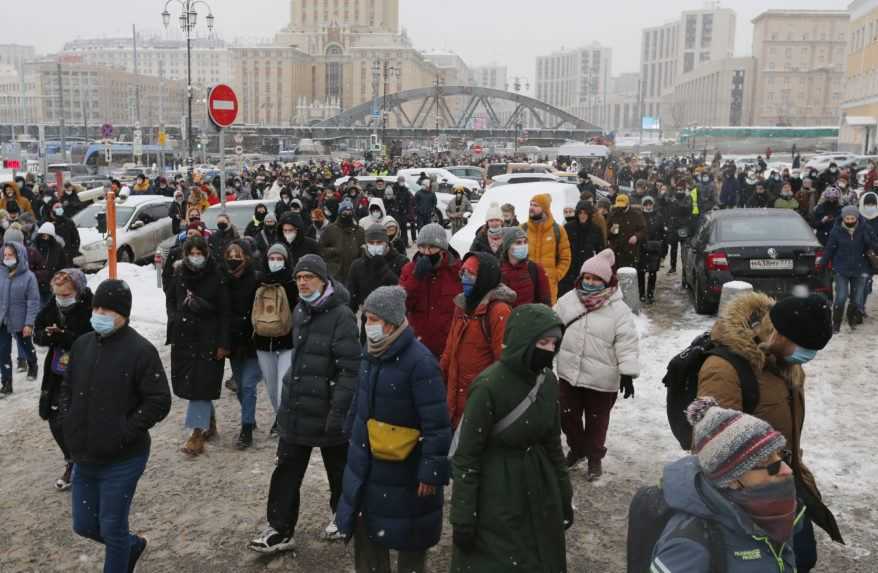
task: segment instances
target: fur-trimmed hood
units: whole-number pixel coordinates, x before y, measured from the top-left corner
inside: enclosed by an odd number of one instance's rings
[[[768,341],[774,329],[769,316],[769,312],[775,302],[772,298],[760,293],[753,293],[739,295],[726,307],[712,329],[711,336],[713,341],[727,347],[735,353],[746,358],[753,368],[757,375],[763,371],[767,358],[764,352],[759,348],[759,344]]]

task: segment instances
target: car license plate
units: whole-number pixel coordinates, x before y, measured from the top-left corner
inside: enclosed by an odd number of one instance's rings
[[[754,259],[750,260],[750,270],[792,270],[794,267],[794,261],[791,259]]]

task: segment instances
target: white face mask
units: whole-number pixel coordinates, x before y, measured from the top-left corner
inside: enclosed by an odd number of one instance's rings
[[[17,264],[17,259],[13,258],[4,258],[3,261],[4,265],[8,268],[13,268],[18,265]]]
[[[64,214],[64,209],[62,208],[57,208],[53,209],[53,211],[56,216],[63,216]]]
[[[292,243],[296,238],[298,233],[294,232],[284,232],[284,237],[288,243]]]
[[[377,245],[367,244],[367,251],[370,256],[380,256],[384,255],[385,248],[383,244]]]
[[[376,343],[380,342],[388,336],[384,332],[384,325],[381,323],[376,323],[372,324],[365,324],[365,332],[367,337],[371,342]]]
[[[285,268],[285,262],[282,260],[268,260],[268,267],[271,272],[278,272]]]

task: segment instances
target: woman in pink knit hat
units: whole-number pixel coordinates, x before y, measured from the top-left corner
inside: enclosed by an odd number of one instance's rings
[[[559,299],[554,309],[564,323],[565,331],[556,360],[556,369],[560,380],[562,428],[570,448],[567,457],[568,467],[573,467],[584,459],[588,459],[588,480],[593,481],[602,475],[602,460],[606,453],[605,442],[611,411],[621,391],[626,399],[634,396],[633,379],[639,376],[639,339],[631,311],[624,302],[613,267],[616,259],[612,250],[605,249],[584,263],[573,289]]]

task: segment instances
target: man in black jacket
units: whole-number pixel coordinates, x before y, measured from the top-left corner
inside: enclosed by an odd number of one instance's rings
[[[301,484],[308,466],[312,448],[320,447],[331,491],[330,506],[334,514],[340,495],[348,441],[343,429],[357,383],[361,349],[358,338],[356,319],[349,306],[349,294],[342,284],[331,278],[324,259],[316,255],[305,255],[299,260],[294,272],[300,300],[293,313],[294,350],[292,364],[283,379],[281,402],[278,412],[279,440],[276,467],[272,475],[267,508],[269,526],[263,534],[249,542],[249,548],[260,553],[274,553],[291,550],[294,546],[293,537],[299,514]],[[339,538],[333,517],[325,531],[326,538]]]
[[[414,210],[413,205],[414,198],[406,183],[405,177],[401,175],[397,179],[397,183],[393,185],[393,191],[396,199],[395,208],[391,213],[398,222],[400,227],[400,231],[405,242],[405,246],[408,247],[409,243],[408,237],[410,232],[412,242],[416,241],[416,230],[412,220]]]
[[[156,347],[128,325],[132,302],[132,292],[123,280],[107,280],[99,285],[93,299],[92,332],[82,335],[73,345],[64,379],[61,385],[59,407],[64,440],[74,463],[72,501],[73,528],[75,533],[106,545],[104,571],[132,571],[147,545],[147,540],[128,531],[128,517],[138,481],[146,466],[151,444],[148,430],[166,417],[170,409],[171,399],[167,378]]]

